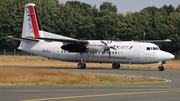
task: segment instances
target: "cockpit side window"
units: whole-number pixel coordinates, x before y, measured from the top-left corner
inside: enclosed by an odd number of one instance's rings
[[[160,50],[159,47],[146,47],[146,50]]]
[[[150,46],[149,48],[148,46],[146,50],[150,50]]]
[[[146,50],[161,50],[157,47],[147,47]]]
[[[153,47],[153,50],[159,50],[159,48],[157,47]]]

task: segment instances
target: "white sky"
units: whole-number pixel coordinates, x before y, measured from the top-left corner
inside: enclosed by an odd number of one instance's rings
[[[117,9],[118,7],[118,12],[121,13],[125,13],[129,11],[133,12],[142,10],[144,8],[150,6],[155,6],[159,8],[160,7],[164,6],[165,4],[169,6],[171,3],[175,8],[180,4],[180,0],[79,0],[77,1],[88,3],[86,4],[91,4],[93,7],[95,4],[98,9],[101,3],[102,4],[104,2],[109,1],[107,2],[112,2],[112,4],[116,5]],[[69,0],[57,0],[60,2],[58,3],[64,3]],[[70,0],[71,1],[73,0]]]

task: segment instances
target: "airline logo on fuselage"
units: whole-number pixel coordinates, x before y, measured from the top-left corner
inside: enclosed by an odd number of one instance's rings
[[[119,45],[113,45],[114,48],[119,49],[132,49],[133,47],[134,46],[122,45],[123,46]]]

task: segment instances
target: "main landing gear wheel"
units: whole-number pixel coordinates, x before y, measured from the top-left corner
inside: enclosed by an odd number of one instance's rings
[[[159,66],[158,69],[158,71],[164,71],[164,67],[163,66]]]
[[[119,69],[120,68],[120,64],[118,63],[113,63],[112,66],[113,69]]]
[[[78,63],[77,67],[79,68],[77,69],[85,69],[86,68],[86,64],[84,63]]]

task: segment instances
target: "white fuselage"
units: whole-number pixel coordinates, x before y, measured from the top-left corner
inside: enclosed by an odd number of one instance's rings
[[[64,44],[62,42],[58,42],[54,41],[50,42],[47,42],[43,40],[38,41],[40,42],[21,42],[21,43],[18,49],[32,53],[38,55],[59,60],[73,62],[79,62],[81,61],[81,57],[85,62],[104,63],[121,63],[134,64],[138,64],[155,63],[164,61],[169,60],[174,58],[175,57],[171,54],[167,52],[160,50],[158,46],[152,43],[145,43],[130,41],[120,41],[118,42],[114,41],[110,44],[114,46],[116,49],[117,50],[111,49],[110,48],[111,53],[106,52],[103,54],[102,52],[93,50],[94,49],[87,51],[89,52],[82,53],[82,56],[81,56],[79,52],[69,52],[62,49],[61,50],[61,46]],[[95,48],[97,44],[98,49],[99,47],[103,47],[103,44],[99,41],[101,40],[88,40],[90,44],[89,43],[89,47],[93,47]]]

